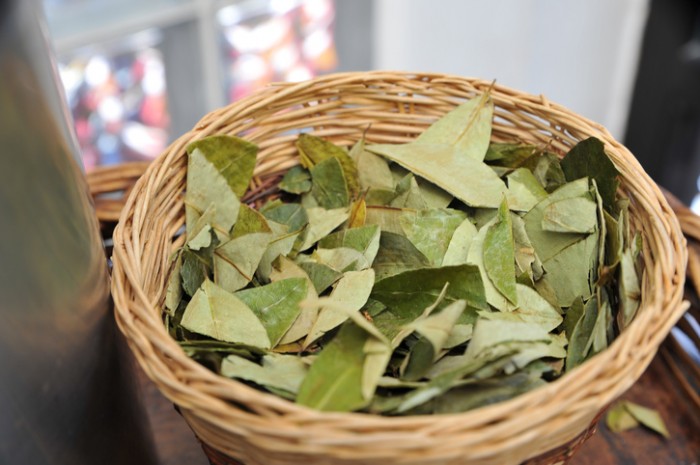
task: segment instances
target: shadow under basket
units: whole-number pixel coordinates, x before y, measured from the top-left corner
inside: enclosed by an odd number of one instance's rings
[[[114,234],[113,294],[117,321],[140,364],[162,393],[177,405],[214,464],[279,465],[409,464],[414,465],[471,464],[564,464],[591,433],[606,406],[630,387],[644,371],[668,332],[687,307],[682,301],[686,259],[685,241],[677,220],[662,193],[631,154],[602,127],[540,96],[530,95],[495,84],[491,90],[495,111],[492,141],[520,141],[548,147],[561,155],[581,140],[593,135],[604,142],[606,152],[621,173],[621,192],[630,199],[631,226],[643,235],[643,271],[641,304],[634,322],[604,351],[556,381],[510,400],[461,414],[423,416],[385,417],[356,413],[328,413],[312,410],[215,374],[188,357],[166,331],[161,317],[172,253],[184,242],[177,234],[184,222],[183,192],[185,187],[187,159],[185,147],[191,142],[214,134],[238,135],[260,146],[255,175],[248,196],[265,197],[267,185],[297,163],[294,142],[301,130],[349,147],[365,134],[368,143],[402,143],[413,139],[435,120],[465,100],[487,91],[491,82],[439,74],[366,72],[329,75],[301,83],[272,85],[204,117],[194,129],[178,138],[150,167],[131,192]]]

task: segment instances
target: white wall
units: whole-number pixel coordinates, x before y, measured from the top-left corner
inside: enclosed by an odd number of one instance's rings
[[[648,0],[375,0],[374,69],[383,69],[439,72],[497,80],[501,84],[535,94],[544,94],[550,99],[606,126],[617,139],[623,137],[645,21],[648,13]]]

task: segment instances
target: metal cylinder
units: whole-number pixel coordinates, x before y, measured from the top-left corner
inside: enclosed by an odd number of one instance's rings
[[[138,398],[130,358],[111,315],[107,267],[99,231],[92,207],[47,37],[40,4],[32,0],[0,1],[0,464],[43,465],[156,464],[148,422]]]

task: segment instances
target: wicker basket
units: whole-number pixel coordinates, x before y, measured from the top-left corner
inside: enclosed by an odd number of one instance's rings
[[[578,141],[592,135],[604,140],[607,152],[622,174],[622,190],[631,200],[632,224],[644,236],[642,302],[636,318],[609,348],[555,382],[508,401],[461,414],[429,416],[384,417],[353,413],[320,413],[214,374],[187,357],[163,326],[161,312],[173,251],[184,242],[175,235],[184,223],[183,192],[186,176],[186,144],[212,134],[237,134],[259,145],[261,150],[248,200],[264,197],[271,182],[296,163],[294,143],[298,130],[307,130],[345,146],[357,141],[365,131],[369,143],[396,143],[411,140],[437,118],[464,100],[487,90],[489,82],[446,75],[385,72],[332,74],[300,84],[275,84],[229,106],[206,115],[193,129],[175,141],[149,168],[133,189],[114,235],[113,293],[117,321],[145,372],[179,408],[214,463],[257,465],[426,464],[474,464],[563,463],[593,430],[595,421],[608,404],[631,386],[645,370],[667,333],[686,308],[682,300],[686,258],[685,242],[676,218],[663,195],[630,153],[603,128],[540,96],[529,95],[497,85],[491,90],[496,109],[492,140],[549,144],[551,150],[564,153]]]

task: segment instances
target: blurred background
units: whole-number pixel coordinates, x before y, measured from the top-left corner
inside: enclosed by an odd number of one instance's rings
[[[700,137],[700,3],[696,0],[499,0],[490,2],[453,0],[135,0],[43,0],[63,82],[86,169],[133,160],[150,160],[207,112],[235,100],[271,81],[298,81],[328,72],[376,69],[433,71],[498,80],[502,84],[549,98],[607,127],[615,137],[627,144],[654,179],[699,211]]]

